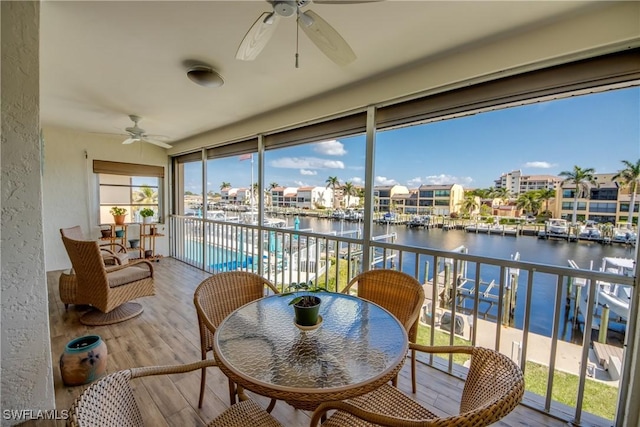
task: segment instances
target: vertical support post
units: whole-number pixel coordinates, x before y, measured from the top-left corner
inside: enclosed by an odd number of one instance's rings
[[[425,261],[425,271],[424,280],[424,284],[427,284],[429,280],[429,261]]]
[[[598,338],[598,342],[602,343],[606,343],[607,337],[610,307],[606,304],[605,304],[602,311],[601,316],[599,333]]]
[[[371,269],[372,254],[371,247],[372,229],[374,202],[374,167],[375,163],[376,109],[374,106],[367,107],[366,124],[366,146],[365,169],[365,197],[363,225],[363,229],[364,239],[363,237],[362,267],[363,271],[367,271]]]
[[[444,288],[445,286],[444,299],[445,307],[449,306],[451,299],[451,290],[452,286],[451,281],[451,265],[444,261]]]

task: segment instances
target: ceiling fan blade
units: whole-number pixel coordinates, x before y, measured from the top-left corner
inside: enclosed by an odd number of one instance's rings
[[[315,45],[330,59],[337,64],[343,66],[347,65],[355,60],[356,56],[352,49],[336,30],[317,14],[312,11],[307,11],[301,14],[307,17],[298,20],[298,24]]]
[[[135,142],[140,140],[140,138],[134,137],[130,137],[121,143],[124,144],[131,144]]]
[[[142,141],[144,141],[167,149],[172,148],[172,146],[163,142],[148,138],[144,137],[143,136]]]
[[[384,1],[386,0],[313,0],[313,3],[318,4],[354,4],[367,3]]]
[[[257,19],[246,34],[238,48],[236,55],[236,59],[247,61],[254,60],[264,48],[272,36],[276,28],[280,18],[273,12],[265,12]]]

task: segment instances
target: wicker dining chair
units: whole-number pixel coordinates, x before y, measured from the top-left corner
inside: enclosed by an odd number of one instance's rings
[[[214,334],[219,324],[234,310],[248,303],[265,296],[265,292],[279,293],[277,289],[270,281],[255,273],[240,271],[217,273],[201,282],[194,294],[194,304],[196,308],[201,342],[201,352],[202,360],[207,359],[208,352],[213,351],[213,344]],[[199,407],[202,407],[206,382],[206,368],[202,368],[201,385],[199,401]],[[234,404],[237,391],[235,384],[229,379],[230,404]],[[272,401],[269,412],[273,407],[276,401]]]
[[[90,385],[74,402],[70,409],[68,425],[72,427],[92,427],[101,426],[140,427],[145,425],[144,418],[135,398],[134,391],[140,389],[130,385],[132,379],[155,375],[164,375],[185,373],[211,366],[216,366],[216,362],[210,359],[186,365],[142,367],[118,371],[108,375]],[[283,427],[279,422],[252,400],[245,400],[228,408],[209,423],[207,427],[244,427],[248,426]]]
[[[81,323],[92,326],[107,325],[124,321],[140,315],[143,311],[143,307],[139,304],[131,301],[137,298],[155,294],[152,263],[145,260],[136,260],[123,265],[105,266],[99,246],[96,241],[80,240],[74,240],[63,235],[62,239],[77,277],[77,290],[76,301],[80,304],[92,305],[93,309],[82,315],[79,319]]]
[[[466,346],[449,346],[429,347],[410,343],[410,347],[417,351],[431,354],[440,353],[463,353],[471,355],[471,359],[460,401],[459,413],[455,415],[439,417],[412,398],[391,385],[386,384],[367,394],[342,402],[330,402],[321,404],[313,414],[310,426],[317,426],[319,421],[324,418],[328,410],[337,410],[321,426],[326,427],[362,427],[376,425],[399,427],[418,427],[487,426],[496,422],[511,412],[521,401],[525,386],[523,373],[516,363],[503,354],[487,348]]]
[[[407,332],[409,341],[415,343],[417,339],[418,325],[420,311],[425,299],[423,287],[414,277],[399,271],[387,269],[379,269],[364,272],[353,278],[342,293],[349,293],[353,287],[357,287],[357,296],[377,304],[388,310],[402,323]],[[411,350],[412,391],[416,393],[416,360],[415,351]],[[394,386],[397,382],[397,376],[393,381]]]

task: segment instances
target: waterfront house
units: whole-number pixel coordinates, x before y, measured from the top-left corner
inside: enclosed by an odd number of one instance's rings
[[[57,230],[77,224],[94,235],[98,228],[100,173],[93,160],[103,160],[118,164],[132,177],[141,166],[156,166],[162,171],[159,207],[170,222],[159,225],[164,236],[157,239],[157,251],[172,257],[171,240],[179,230],[169,226],[173,217],[184,213],[185,169],[199,167],[199,184],[206,186],[206,159],[264,151],[357,134],[367,140],[367,160],[373,157],[376,135],[406,126],[476,114],[503,106],[639,85],[640,2],[375,2],[370,5],[311,5],[337,28],[357,52],[359,61],[346,70],[337,67],[303,37],[298,70],[294,65],[295,40],[283,23],[255,63],[234,60],[238,41],[259,15],[270,9],[267,2],[47,2],[1,2],[2,14],[2,325],[2,409],[51,409],[55,403],[54,373],[58,354],[52,354],[52,339],[57,327],[49,321],[46,272],[66,269],[70,265]],[[629,336],[614,425],[638,426],[640,410],[634,398],[640,390],[640,357],[637,318],[630,319],[636,335]],[[148,115],[148,132],[171,136],[173,148],[167,150],[141,141],[122,146],[123,135],[107,135],[131,125],[126,114]],[[192,55],[217,67],[227,80],[222,88],[200,87],[187,80],[186,67],[193,59]],[[374,209],[389,209],[390,203],[376,205],[374,161],[367,162],[365,172],[370,193],[365,201],[367,219]],[[568,421],[581,414],[579,403],[568,408],[552,405],[551,394],[537,409]],[[450,145],[450,155],[459,157],[466,148]],[[3,425],[14,425],[21,420],[4,418]],[[631,311],[637,314],[637,297]]]

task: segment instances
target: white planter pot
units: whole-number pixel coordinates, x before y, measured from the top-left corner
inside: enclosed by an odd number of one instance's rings
[[[149,216],[150,217],[143,217],[143,224],[151,224],[153,220],[153,217]]]

